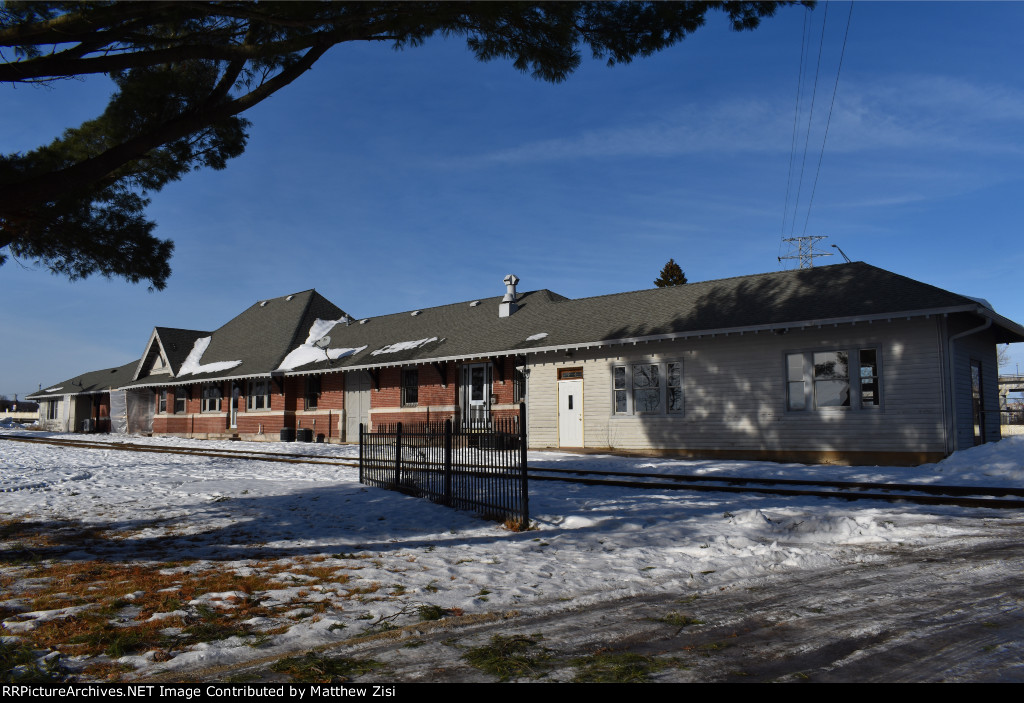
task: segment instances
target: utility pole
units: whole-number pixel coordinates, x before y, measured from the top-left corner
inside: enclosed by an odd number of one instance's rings
[[[828,236],[820,235],[814,236],[806,236],[786,238],[783,241],[790,243],[790,252],[792,252],[795,246],[797,252],[795,255],[791,253],[789,255],[778,257],[778,261],[793,259],[797,259],[799,262],[798,268],[802,269],[814,267],[814,257],[831,256],[831,252],[815,252],[814,247],[816,241],[826,239]]]

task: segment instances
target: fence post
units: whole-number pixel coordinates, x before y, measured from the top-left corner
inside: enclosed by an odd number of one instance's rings
[[[401,485],[401,476],[402,434],[402,423],[398,422],[396,430],[396,441],[395,471],[395,486],[398,487]]]
[[[359,482],[363,484],[364,474],[364,427],[363,423],[359,423]]]
[[[444,454],[443,461],[444,505],[452,505],[452,457],[453,435],[453,424],[451,418],[445,420],[444,429]]]
[[[529,509],[528,488],[527,465],[527,451],[526,408],[525,403],[521,402],[519,405],[519,437],[520,459],[521,483],[522,505],[522,524],[524,530],[529,527]]]

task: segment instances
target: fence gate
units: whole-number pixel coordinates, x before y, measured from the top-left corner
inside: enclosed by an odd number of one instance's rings
[[[520,404],[519,416],[495,418],[486,430],[475,430],[471,427],[455,427],[451,420],[435,423],[382,425],[371,432],[360,423],[359,471],[361,483],[400,491],[459,509],[472,510],[490,518],[510,522],[524,529],[529,524],[525,408],[525,404]]]

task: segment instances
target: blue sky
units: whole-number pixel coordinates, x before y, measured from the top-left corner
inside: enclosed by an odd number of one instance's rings
[[[1024,323],[1022,222],[1024,218],[1024,42],[1024,3],[856,2],[813,207],[808,207],[850,4],[829,3],[803,183],[796,197],[814,70],[804,84],[795,171],[787,199],[804,9],[786,8],[753,32],[732,33],[720,15],[677,47],[614,69],[590,59],[563,85],[538,82],[504,62],[478,63],[460,41],[436,39],[400,53],[379,44],[334,47],[308,74],[246,115],[253,122],[248,149],[224,171],[199,171],[153,195],[149,212],[161,237],[176,241],[172,278],[162,293],[102,277],[76,283],[10,261],[0,269],[0,395],[26,394],[82,372],[137,360],[154,325],[213,330],[259,299],[315,288],[352,315],[364,317],[501,294],[506,273],[517,273],[522,291],[546,287],[571,298],[647,288],[671,256],[694,281],[779,270],[782,235],[821,234],[856,259],[960,293],[987,298],[1001,314]],[[3,152],[31,149],[101,111],[112,87],[103,77],[45,88],[1,85],[0,129]],[[811,69],[816,60],[825,2],[809,14]],[[1011,349],[1014,360],[1024,366],[1024,350]]]

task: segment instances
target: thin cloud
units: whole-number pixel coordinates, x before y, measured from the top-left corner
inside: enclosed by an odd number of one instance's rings
[[[867,83],[850,80],[840,86],[826,145],[830,152],[855,152],[884,149],[975,152],[981,154],[1021,154],[1024,147],[1024,93],[1006,86],[974,84],[944,76],[905,76]],[[637,124],[603,127],[457,159],[452,165],[469,166],[540,163],[586,159],[629,158],[664,158],[690,154],[759,154],[788,152],[791,144],[793,109],[791,101],[781,98],[732,99],[707,106],[693,106]],[[826,105],[817,104],[809,144],[814,151],[820,147],[828,111]],[[807,105],[803,107],[801,120],[806,119]]]

